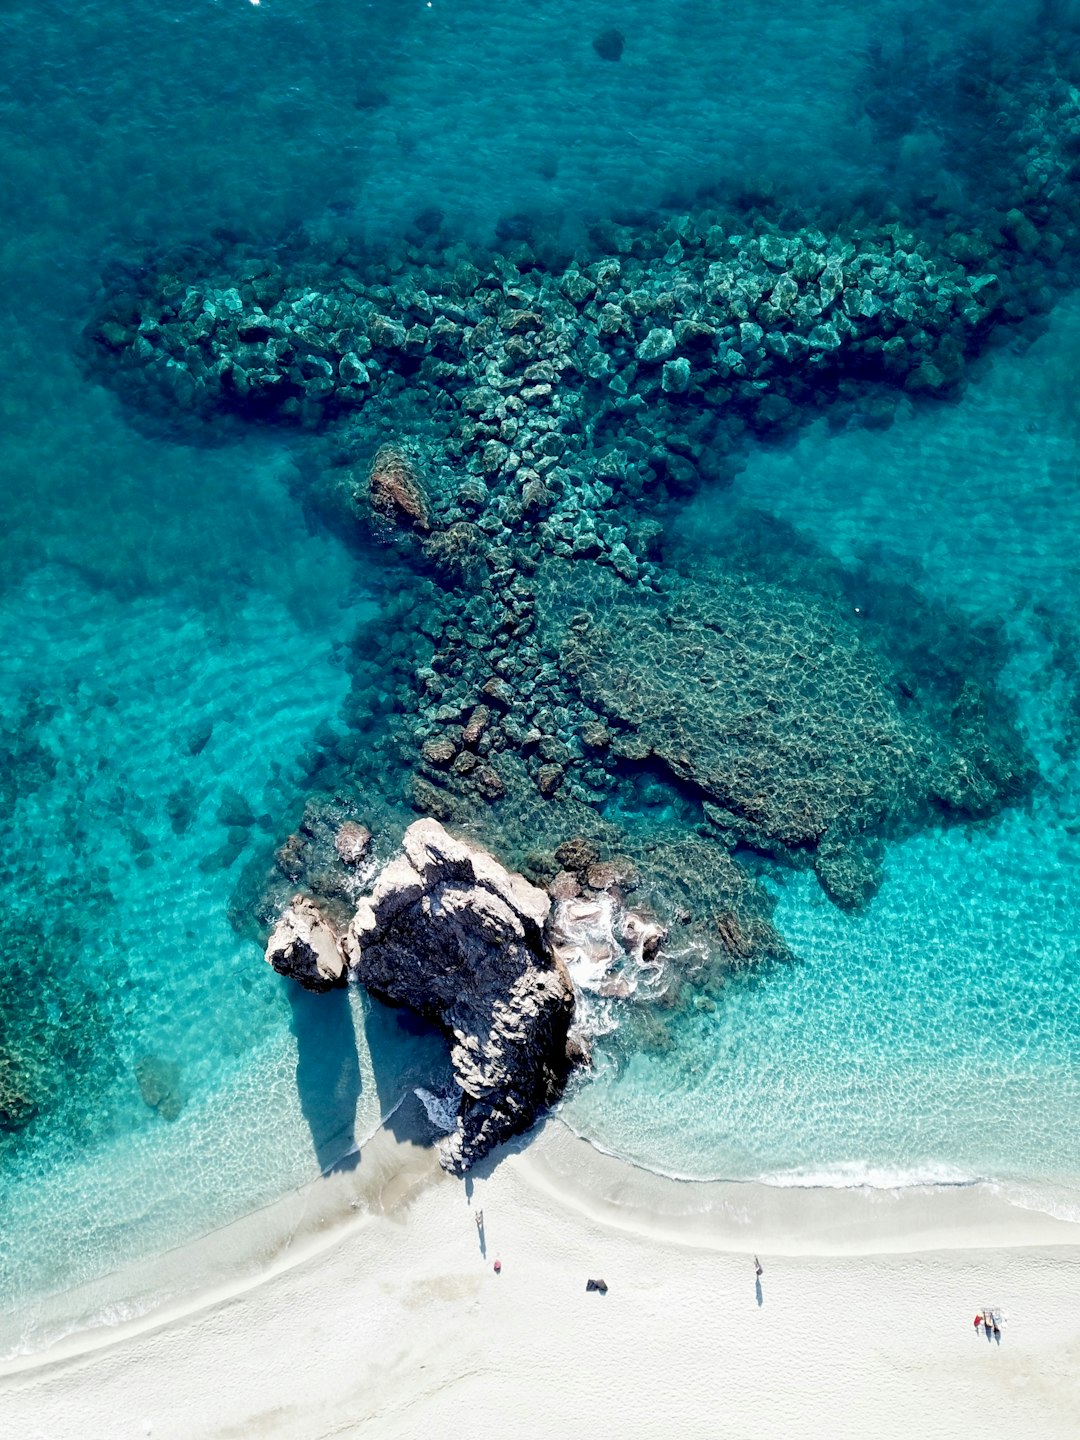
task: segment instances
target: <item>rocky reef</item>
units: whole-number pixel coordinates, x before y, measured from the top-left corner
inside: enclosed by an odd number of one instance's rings
[[[342,246],[331,261],[309,246],[265,248],[226,241],[150,258],[117,274],[87,332],[89,360],[145,408],[210,417],[224,412],[296,421],[313,428],[341,416],[390,417],[392,435],[420,416],[441,457],[492,488],[510,480],[526,511],[557,498],[575,464],[619,452],[601,475],[632,495],[652,483],[685,489],[705,449],[722,451],[746,434],[783,432],[822,404],[859,402],[877,385],[878,417],[888,418],[892,393],[949,395],[963,381],[967,361],[999,323],[1016,323],[1052,303],[1051,284],[1066,277],[1080,222],[1074,159],[1080,124],[1076,90],[1048,74],[1042,86],[993,94],[995,151],[986,157],[981,212],[942,213],[939,205],[909,217],[801,215],[777,201],[738,208],[705,202],[689,211],[593,226],[589,243],[568,256],[524,238],[496,252],[439,238],[386,255]]]
[[[698,558],[693,578],[681,577],[656,596],[598,576],[588,596],[588,607],[571,615],[560,650],[582,696],[605,716],[624,755],[658,762],[700,793],[706,822],[728,848],[742,845],[781,858],[808,855],[827,893],[844,907],[861,906],[877,888],[884,837],[902,832],[933,815],[992,813],[1011,792],[1021,794],[1029,775],[1012,727],[998,724],[993,700],[971,675],[951,675],[945,696],[923,680],[908,688],[856,609],[822,602],[802,590],[748,576]]]
[[[440,1142],[444,1165],[461,1172],[498,1143],[530,1127],[541,1110],[560,1095],[573,1061],[581,1055],[569,1038],[574,1009],[574,987],[558,950],[547,943],[550,897],[470,843],[453,838],[435,820],[423,819],[407,828],[401,854],[382,869],[369,896],[361,899],[345,935],[338,937],[310,900],[298,896],[282,916],[267,947],[267,961],[311,989],[326,989],[350,975],[389,1004],[408,1006],[443,1031],[450,1042],[454,1076],[462,1093],[456,1130]]]
[[[946,391],[960,379],[965,355],[1000,307],[1003,283],[992,268],[990,247],[969,236],[941,253],[901,224],[827,234],[813,226],[791,232],[758,223],[750,233],[738,233],[718,212],[672,218],[656,230],[610,234],[611,253],[581,257],[559,273],[495,256],[484,271],[463,257],[441,271],[426,266],[392,288],[315,270],[306,285],[250,256],[229,273],[190,278],[165,268],[140,294],[117,297],[92,331],[99,348],[118,357],[130,384],[151,389],[184,410],[253,412],[315,423],[330,415],[367,406],[406,381],[457,401],[457,446],[468,451],[501,402],[514,394],[521,402],[476,449],[474,472],[491,476],[531,469],[581,450],[606,401],[630,415],[646,396],[666,405],[688,396],[764,431],[791,421],[793,411],[849,376],[886,379],[914,390]]]
[[[370,936],[346,928],[361,886],[388,857],[384,839],[335,842],[341,823],[364,817],[381,837],[401,833],[418,812],[474,836],[547,893],[567,955],[584,931],[626,954],[625,905],[662,931],[660,981],[652,984],[643,940],[625,987],[630,1007],[647,992],[653,1015],[721,987],[731,967],[786,959],[761,865],[812,865],[830,899],[848,909],[866,904],[879,885],[884,844],[922,825],[986,818],[1028,794],[1036,776],[998,679],[1005,652],[994,636],[859,567],[845,570],[774,525],[764,558],[746,546],[755,521],[718,496],[749,442],[772,442],[823,412],[837,425],[888,425],[897,407],[955,398],[987,343],[1045,312],[1073,273],[1080,230],[1080,102],[1052,68],[1011,92],[987,78],[982,101],[995,118],[992,138],[964,149],[974,201],[811,216],[764,197],[736,202],[702,195],[692,207],[596,224],[573,254],[513,226],[497,251],[424,229],[394,251],[216,241],[116,268],[86,335],[87,362],[139,413],[205,439],[247,421],[293,425],[304,499],[362,549],[378,546],[387,576],[380,615],[355,636],[349,701],[312,750],[307,807],[275,854],[248,865],[234,908],[270,926],[300,891],[271,943],[275,967],[321,989],[359,970],[374,990],[442,1017],[445,1003],[406,997],[377,966],[418,944],[419,912],[372,896]],[[461,1152],[512,1125],[558,1083],[531,1070],[520,1096],[488,1107],[484,1064],[472,1056]],[[719,538],[691,555],[671,538],[672,515],[702,485],[713,487]],[[516,912],[518,959],[536,955],[526,914]],[[490,1036],[478,1014],[461,1033]],[[437,863],[400,861],[421,877]]]

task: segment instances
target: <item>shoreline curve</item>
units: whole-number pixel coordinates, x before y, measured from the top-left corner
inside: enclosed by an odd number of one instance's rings
[[[162,1255],[140,1260],[95,1281],[39,1300],[20,1340],[0,1329],[0,1381],[103,1350],[227,1305],[331,1250],[357,1240],[364,1229],[381,1220],[404,1226],[419,1194],[438,1186],[468,1194],[474,1183],[488,1188],[502,1167],[545,1210],[642,1241],[732,1256],[760,1252],[795,1258],[900,1256],[938,1251],[978,1251],[1080,1246],[1080,1221],[1054,1215],[988,1181],[894,1187],[777,1185],[758,1181],[680,1179],[653,1171],[605,1151],[551,1115],[527,1135],[498,1149],[462,1182],[444,1173],[416,1115],[416,1138],[398,1138],[384,1122],[360,1147],[361,1165],[334,1171],[246,1216]],[[392,1114],[414,1102],[409,1095]]]

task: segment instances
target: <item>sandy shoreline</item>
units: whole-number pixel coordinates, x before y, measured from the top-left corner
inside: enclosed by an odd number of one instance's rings
[[[554,1435],[582,1427],[599,1436],[802,1434],[955,1436],[989,1425],[1017,1436],[1073,1437],[1080,1411],[1080,1225],[1013,1206],[988,1188],[863,1192],[681,1183],[649,1175],[594,1151],[556,1121],[465,1184],[440,1173],[430,1152],[382,1133],[366,1146],[360,1164],[182,1251],[121,1276],[78,1300],[84,1316],[115,1317],[121,1292],[146,1310],[124,1323],[77,1331],[47,1351],[0,1364],[0,1401],[8,1432],[32,1440],[150,1435],[180,1440],[249,1435],[301,1440],[330,1435],[436,1436],[462,1427],[470,1437]],[[1009,1316],[1000,1347],[975,1334],[971,1317],[985,1300]],[[467,1190],[486,1215],[487,1256],[481,1254]],[[607,1296],[585,1293],[585,1278],[600,1275],[611,1286]],[[756,1250],[766,1266],[758,1295],[750,1255]],[[187,1299],[156,1304],[185,1277]]]

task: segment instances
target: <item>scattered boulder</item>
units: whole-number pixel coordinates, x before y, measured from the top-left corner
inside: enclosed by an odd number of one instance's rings
[[[426,532],[430,530],[426,502],[415,467],[402,451],[390,444],[379,447],[372,460],[368,474],[368,488],[373,507],[387,518],[396,522],[414,526],[418,530]]]
[[[334,839],[335,848],[342,861],[348,866],[357,866],[366,854],[372,838],[371,831],[365,826],[353,821],[345,821],[337,830]]]
[[[577,877],[568,870],[560,870],[548,886],[548,892],[555,901],[569,900],[577,897],[581,892],[581,887]]]
[[[227,786],[223,789],[217,815],[219,823],[228,828],[248,829],[256,824],[256,816],[249,802],[239,791],[232,787]]]
[[[637,359],[645,364],[656,364],[666,360],[674,353],[676,346],[675,336],[670,329],[659,327],[651,329],[638,346],[636,351]]]
[[[463,744],[473,748],[482,736],[490,721],[491,713],[488,707],[484,705],[478,705],[473,711],[462,733]]]
[[[200,800],[197,790],[191,781],[185,780],[167,796],[165,807],[173,832],[178,835],[184,834],[190,827],[194,820],[198,811]]]
[[[294,979],[305,988],[317,992],[324,992],[346,983],[346,963],[337,935],[313,901],[298,894],[281,916],[266,946],[265,958],[279,974]]]
[[[691,368],[688,360],[684,356],[664,363],[661,376],[661,387],[664,392],[670,394],[685,394],[689,388],[691,379]]]
[[[186,747],[189,754],[193,756],[199,755],[205,748],[212,736],[214,725],[213,718],[205,717],[189,731],[186,740]]]

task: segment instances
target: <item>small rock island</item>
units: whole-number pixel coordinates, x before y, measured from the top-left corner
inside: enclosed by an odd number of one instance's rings
[[[283,914],[268,943],[265,957],[274,968],[310,989],[324,991],[355,978],[386,1003],[409,1007],[442,1030],[450,1042],[453,1071],[462,1093],[456,1130],[440,1143],[444,1167],[460,1174],[498,1143],[529,1128],[542,1109],[559,1097],[579,1051],[569,1032],[574,1013],[574,987],[563,960],[547,942],[550,896],[479,848],[453,837],[435,820],[426,817],[406,830],[401,855],[384,865],[368,896],[361,899],[346,932],[341,935],[311,900],[299,895]]]

